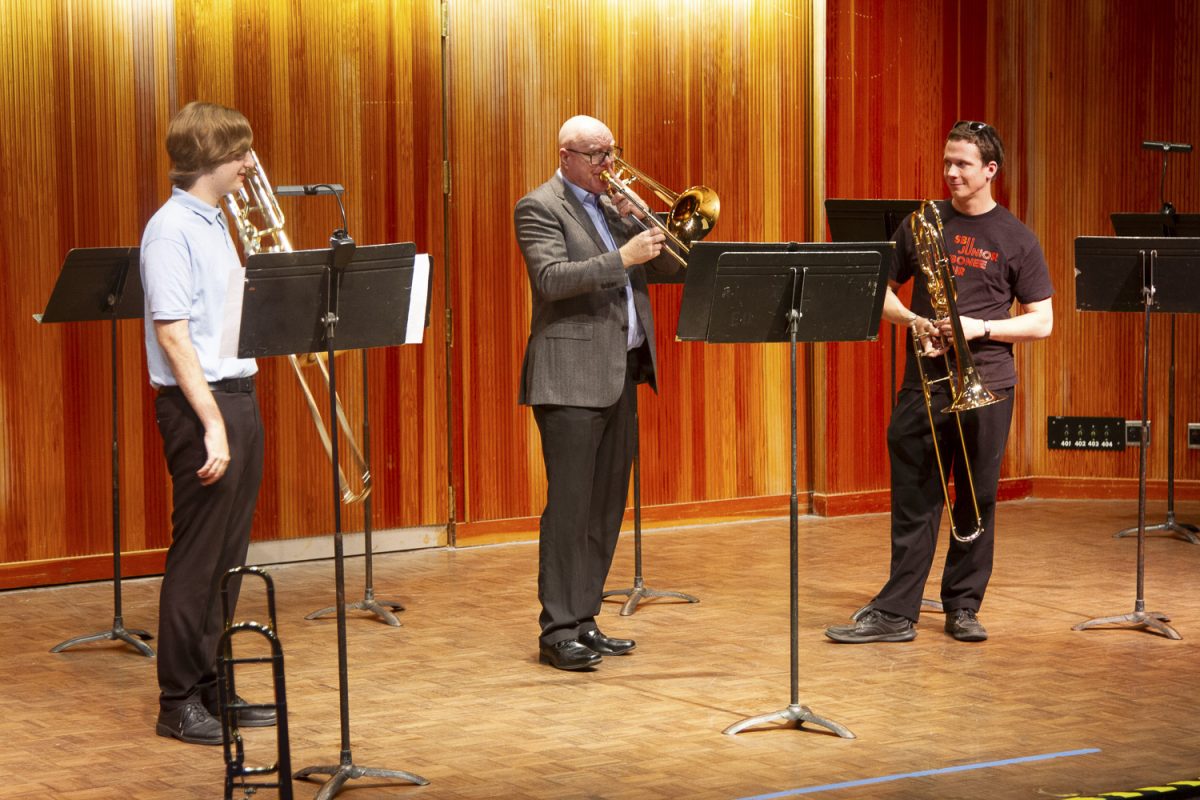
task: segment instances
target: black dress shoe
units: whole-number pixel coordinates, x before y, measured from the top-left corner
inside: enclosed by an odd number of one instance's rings
[[[853,624],[826,628],[825,635],[834,641],[841,643],[904,642],[914,640],[917,632],[912,621],[902,616],[888,613],[868,606],[865,610],[861,609],[855,615]]]
[[[277,724],[277,714],[275,708],[255,708],[240,708],[237,712],[237,727],[270,727]],[[220,721],[218,705],[214,703],[210,705],[206,704],[207,711]],[[239,695],[235,697],[234,703],[238,705],[252,705]]]
[[[987,640],[988,635],[986,630],[979,621],[973,609],[962,608],[947,612],[945,623],[945,631],[957,640],[967,642],[979,642]]]
[[[550,665],[558,669],[571,671],[587,669],[598,665],[602,660],[599,654],[576,640],[565,640],[552,645],[540,645],[539,661]]]
[[[193,701],[168,711],[159,711],[156,728],[157,735],[175,738],[187,743],[207,745],[223,745],[223,740],[221,724],[201,703]]]
[[[608,637],[596,629],[581,634],[578,641],[590,649],[602,655],[624,655],[633,651],[636,646],[635,640]]]

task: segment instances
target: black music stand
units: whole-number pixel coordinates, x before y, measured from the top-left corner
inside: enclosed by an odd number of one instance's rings
[[[414,244],[396,244],[356,247],[351,239],[335,235],[330,249],[252,255],[248,260],[238,352],[239,357],[259,357],[326,350],[330,381],[330,420],[336,420],[336,391],[335,332],[337,348],[354,349],[405,344],[414,271]],[[343,533],[341,525],[341,494],[338,476],[339,428],[333,423],[330,433],[338,653],[341,751],[338,765],[306,767],[295,774],[296,780],[319,774],[331,776],[316,794],[318,800],[333,798],[347,781],[363,777],[396,778],[424,786],[429,780],[406,771],[361,767],[353,763],[350,744]]]
[[[117,319],[143,319],[143,294],[139,269],[139,247],[73,249],[68,253],[45,311],[34,318],[42,323],[54,323],[111,320],[111,395],[112,417],[111,451],[114,616],[111,629],[68,639],[51,648],[50,652],[58,653],[76,645],[96,641],[112,640],[125,642],[147,657],[155,657],[154,650],[143,642],[153,637],[146,630],[125,629],[122,614],[121,576],[119,441]]]
[[[629,616],[636,610],[641,600],[651,598],[674,598],[689,603],[698,603],[700,598],[681,592],[655,589],[646,587],[643,574],[641,508],[640,455],[640,420],[638,410],[638,398],[635,390],[633,407],[634,445],[632,469],[634,512],[634,572],[633,585],[628,588],[604,591],[601,599],[613,596],[623,596],[627,598],[619,612],[621,616]],[[647,268],[646,275],[648,284],[682,283],[687,270],[681,270],[668,276]]]
[[[1076,309],[1082,311],[1142,311],[1143,317],[1142,425],[1145,432],[1148,421],[1150,324],[1151,313],[1199,313],[1200,309],[1196,299],[1200,294],[1200,241],[1174,238],[1114,237],[1078,237],[1075,241],[1076,269]],[[1139,455],[1139,473],[1136,588],[1134,611],[1129,614],[1090,619],[1072,627],[1075,631],[1108,624],[1120,624],[1149,629],[1172,639],[1182,638],[1167,622],[1171,619],[1163,613],[1145,611],[1144,590],[1146,479],[1149,439],[1145,436]]]
[[[1193,524],[1177,522],[1174,505],[1176,375],[1176,318],[1173,313],[1170,317],[1170,347],[1167,437],[1167,505],[1165,522],[1146,526],[1146,533],[1164,531],[1195,544],[1200,543],[1200,529]],[[1110,215],[1115,232],[1118,236],[1153,237],[1200,237],[1200,214],[1182,215],[1175,213],[1114,213]],[[1138,527],[1134,526],[1116,532],[1114,539],[1136,534]]]
[[[877,339],[888,271],[893,245],[889,242],[859,244],[854,251],[833,243],[744,245],[717,243],[693,246],[680,316],[679,339],[699,338],[710,343],[790,342],[791,489],[789,518],[790,526],[791,693],[789,706],[779,711],[748,718],[727,727],[722,733],[730,736],[763,723],[782,721],[801,729],[805,722],[824,727],[843,738],[856,738],[852,732],[838,723],[815,714],[799,701],[798,629],[799,625],[798,536],[796,348],[799,341],[864,341]],[[697,320],[707,318],[702,332]]]

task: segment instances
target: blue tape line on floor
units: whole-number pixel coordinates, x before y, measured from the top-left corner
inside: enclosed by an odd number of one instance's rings
[[[1092,754],[1101,752],[1099,748],[1082,749],[1035,755],[971,764],[883,776],[795,789],[741,798],[741,800],[772,800],[846,788],[866,786],[905,779],[949,774],[981,769],[1042,761],[1059,758]]]

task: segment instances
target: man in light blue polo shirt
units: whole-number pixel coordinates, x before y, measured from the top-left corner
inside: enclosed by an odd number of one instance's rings
[[[215,714],[217,707],[217,648],[223,628],[219,583],[224,572],[244,563],[262,474],[263,430],[254,387],[255,361],[220,357],[220,340],[230,276],[242,269],[219,204],[221,197],[242,187],[253,133],[242,113],[215,104],[191,102],[172,117],[165,144],[172,161],[173,194],[148,222],[141,245],[141,275],[145,291],[145,338],[150,382],[157,391],[156,415],[173,487],[172,539],[161,589],[157,671],[161,694],[156,733],[194,744],[222,745],[222,728]],[[244,708],[237,717],[240,726],[273,725],[274,711]],[[230,595],[235,605],[238,586],[233,582]]]

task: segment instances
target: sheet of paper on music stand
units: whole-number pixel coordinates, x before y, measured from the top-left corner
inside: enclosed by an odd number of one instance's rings
[[[406,344],[422,344],[426,317],[426,305],[428,294],[430,263],[428,254],[415,254],[414,267],[406,334],[405,339]]]
[[[230,270],[225,302],[223,323],[219,354],[223,358],[236,358],[240,331],[246,272],[245,268],[240,266]]]

